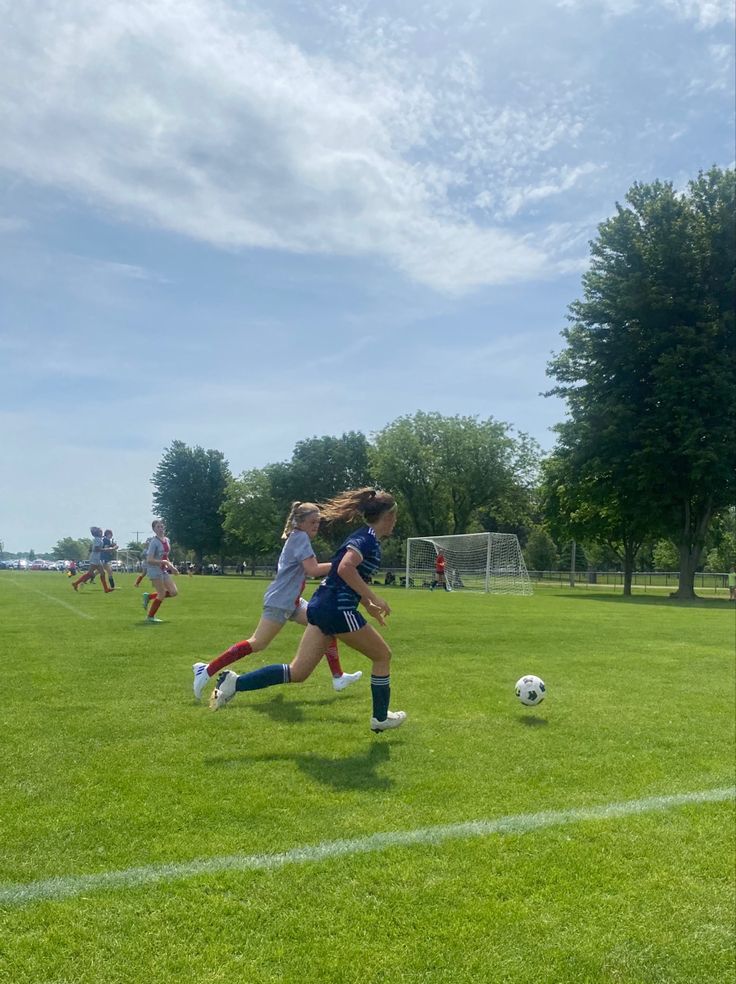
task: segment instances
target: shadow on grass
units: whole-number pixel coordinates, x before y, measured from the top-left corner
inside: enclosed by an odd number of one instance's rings
[[[672,598],[668,596],[640,595],[625,596],[621,594],[597,594],[587,593],[576,595],[569,595],[565,597],[573,597],[577,600],[621,604],[647,606],[689,608],[707,608],[713,610],[732,610],[736,613],[736,605],[728,600],[724,599],[698,597],[691,599]]]
[[[312,780],[337,791],[371,790],[390,790],[394,784],[392,779],[378,774],[377,770],[390,759],[391,745],[386,742],[377,741],[371,744],[366,752],[341,759],[337,758],[328,758],[309,753],[279,753],[258,755],[216,756],[205,759],[205,764],[218,766],[259,762],[293,762],[302,773]]]
[[[276,722],[285,723],[297,723],[305,720],[304,708],[332,706],[340,699],[333,693],[328,697],[314,699],[300,698],[285,700],[283,694],[279,693],[268,701],[250,704],[249,708],[252,712],[261,714]]]
[[[527,727],[537,727],[548,726],[548,720],[533,714],[523,714],[518,717],[519,723]]]

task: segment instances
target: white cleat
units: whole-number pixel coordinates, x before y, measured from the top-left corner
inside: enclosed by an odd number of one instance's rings
[[[195,662],[192,667],[194,676],[193,683],[193,690],[195,698],[199,701],[205,688],[209,682],[210,678],[207,672],[207,664],[203,662]]]
[[[386,720],[380,721],[373,717],[371,719],[371,730],[378,733],[387,730],[398,728],[402,725],[407,718],[407,714],[401,710],[396,712],[388,711]]]
[[[210,697],[209,703],[210,709],[215,711],[221,709],[235,696],[236,690],[237,674],[232,671],[227,670],[222,672],[217,679],[216,687]]]
[[[344,673],[339,677],[334,677],[332,681],[334,690],[339,692],[345,689],[353,683],[356,682],[362,678],[362,671],[357,671],[353,673]]]

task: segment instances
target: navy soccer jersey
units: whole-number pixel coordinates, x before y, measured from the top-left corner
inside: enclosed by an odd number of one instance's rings
[[[365,526],[352,533],[343,543],[332,559],[330,572],[315,593],[311,602],[321,607],[329,607],[339,612],[355,610],[360,602],[360,595],[349,586],[337,573],[340,562],[349,548],[356,550],[362,558],[356,569],[365,582],[379,569],[381,561],[381,546],[372,527]]]

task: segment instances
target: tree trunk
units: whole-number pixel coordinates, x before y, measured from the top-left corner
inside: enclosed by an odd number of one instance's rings
[[[694,590],[694,576],[700,557],[700,548],[692,549],[690,543],[680,543],[679,548],[679,577],[677,590],[671,593],[670,597],[685,600],[691,600],[697,597]]]
[[[634,560],[636,552],[632,547],[627,545],[624,550],[623,565],[623,596],[628,597],[632,596],[632,587]]]
[[[694,590],[694,576],[700,560],[707,532],[713,512],[711,504],[713,498],[709,496],[700,516],[694,516],[689,502],[685,503],[684,513],[685,521],[682,535],[679,545],[679,553],[680,563],[678,587],[676,591],[671,593],[669,597],[690,600],[697,597]]]

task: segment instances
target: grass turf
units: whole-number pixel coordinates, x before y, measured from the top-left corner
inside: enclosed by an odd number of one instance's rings
[[[146,625],[132,576],[119,576],[120,590],[106,597],[97,585],[73,593],[65,577],[44,572],[4,572],[0,577],[4,678],[0,881],[4,886],[242,855],[267,855],[336,840],[725,787],[734,783],[734,665],[736,606],[715,599],[683,606],[664,598],[542,588],[532,599],[384,590],[394,609],[386,635],[394,651],[392,707],[407,710],[410,721],[395,734],[371,735],[367,660],[342,646],[344,668],[364,670],[364,680],[338,695],[324,663],[306,684],[241,695],[215,715],[191,698],[191,662],[215,655],[255,627],[265,582],[234,578],[180,578],[180,597],[162,606],[163,625]],[[258,871],[214,871],[152,884],[82,888],[67,899],[0,905],[0,979],[22,984],[172,981],[326,984],[461,984],[465,982],[718,982],[734,977],[734,807],[728,801],[444,842],[389,847],[380,853],[352,854]],[[550,696],[540,708],[524,709],[513,699],[514,680],[527,671],[544,677]],[[268,651],[236,665],[242,669],[291,659],[301,630],[287,625]]]

